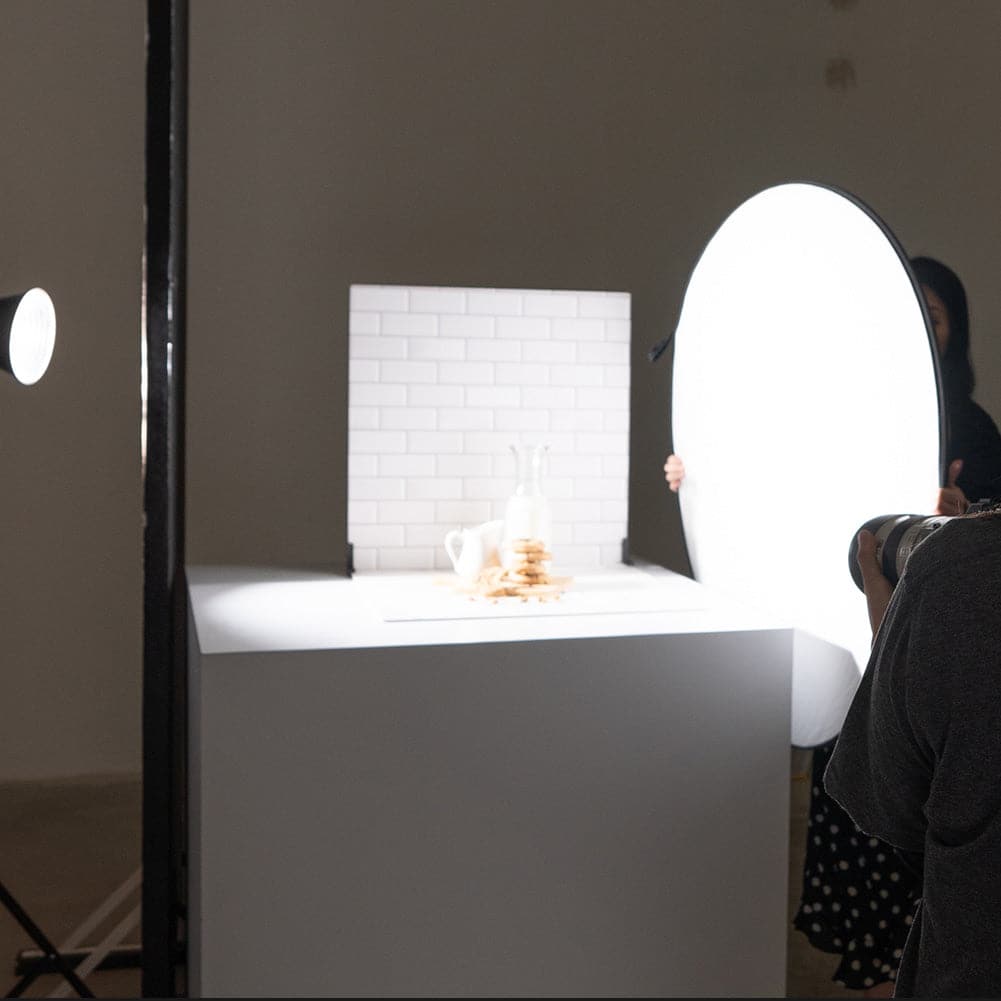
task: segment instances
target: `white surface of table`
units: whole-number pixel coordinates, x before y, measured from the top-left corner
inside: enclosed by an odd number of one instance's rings
[[[621,566],[567,573],[572,581],[558,601],[476,598],[461,592],[459,578],[426,572],[366,572],[347,578],[320,573],[272,568],[190,567],[187,576],[202,653],[252,652],[478,642],[503,642],[597,636],[714,632],[785,627],[789,625],[714,594],[690,579],[663,569]]]

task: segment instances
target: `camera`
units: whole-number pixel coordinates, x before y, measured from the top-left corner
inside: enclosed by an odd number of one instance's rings
[[[983,499],[970,506],[965,514],[960,516],[929,516],[909,514],[886,515],[873,518],[864,523],[854,535],[849,548],[849,569],[857,587],[864,591],[863,579],[857,563],[859,530],[867,529],[876,537],[876,557],[882,572],[892,585],[896,585],[913,550],[930,535],[955,517],[966,517],[970,515],[1001,508],[1001,502],[990,499]]]
[[[867,521],[859,528],[871,531],[876,539],[876,557],[883,575],[895,586],[899,580],[909,557],[918,544],[947,522],[952,521],[952,516],[928,516],[904,514],[878,516]],[[849,569],[857,587],[864,591],[863,579],[858,564],[858,532],[855,532],[849,548]]]

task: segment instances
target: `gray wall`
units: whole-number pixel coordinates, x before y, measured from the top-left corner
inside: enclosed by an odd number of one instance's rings
[[[801,177],[839,184],[870,202],[911,251],[936,253],[959,269],[970,291],[981,402],[1001,416],[1001,291],[992,271],[1001,219],[997,57],[1001,5],[977,0],[758,0],[421,2],[372,0],[192,0],[188,551],[191,561],[343,566],[346,529],[346,385],[348,290],[350,283],[455,284],[624,290],[633,293],[634,357],[630,535],[636,552],[681,570],[687,568],[676,503],[663,486],[661,464],[670,444],[669,358],[650,368],[643,353],[675,323],[686,280],[706,240],[735,205],[768,184]],[[4,634],[0,778],[138,768],[141,660],[141,508],[138,443],[139,304],[143,185],[143,5],[136,0],[4,0],[0,20],[0,116],[5,142],[0,164],[0,293],[43,283],[55,296],[61,331],[52,370],[34,390],[0,383],[3,561],[0,625]],[[830,59],[850,58],[856,83],[841,89],[824,82]]]
[[[144,117],[144,5],[130,0],[77,0],[73,3],[4,0],[0,14],[0,296],[38,284],[50,291],[57,309],[57,341],[50,370],[35,387],[24,388],[4,375],[0,384],[0,631],[4,640],[0,674],[0,779],[136,770],[139,764],[141,663],[141,521],[139,425],[139,369]]]
[[[982,401],[1001,417],[1001,353],[990,337],[1001,324],[1001,292],[992,276],[1001,212],[996,194],[1001,158],[995,125],[1001,94],[996,66],[1001,4],[928,0],[760,0],[419,2],[216,0],[192,5],[189,555],[192,560],[342,566],[345,534],[345,454],[348,288],[351,282],[624,290],[634,295],[630,534],[635,552],[676,568],[687,568],[675,499],[664,486],[661,466],[670,445],[669,357],[653,368],[644,359],[646,348],[674,326],[687,276],[712,232],[742,200],[776,181],[812,179],[841,185],[876,208],[911,252],[932,252],[952,263],[969,283]],[[828,85],[829,62],[850,58],[855,85]]]

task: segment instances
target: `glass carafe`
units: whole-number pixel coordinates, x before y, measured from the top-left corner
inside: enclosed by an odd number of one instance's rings
[[[544,460],[549,448],[548,444],[509,446],[517,461],[517,477],[515,489],[507,502],[505,513],[504,542],[502,556],[505,566],[509,566],[511,553],[509,543],[516,539],[530,539],[542,541],[548,550],[551,546],[551,515],[548,501],[542,490],[542,469]]]

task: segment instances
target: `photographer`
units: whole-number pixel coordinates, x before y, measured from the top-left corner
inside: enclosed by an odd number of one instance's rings
[[[911,556],[895,591],[881,574],[875,558],[875,540],[869,532],[860,533],[858,558],[873,622],[878,626],[870,660],[825,773],[825,788],[865,834],[891,844],[912,868],[923,869],[923,888],[896,979],[895,997],[996,997],[1001,995],[1001,735],[998,728],[998,693],[1001,689],[1001,513],[995,511],[952,520],[920,544]]]

